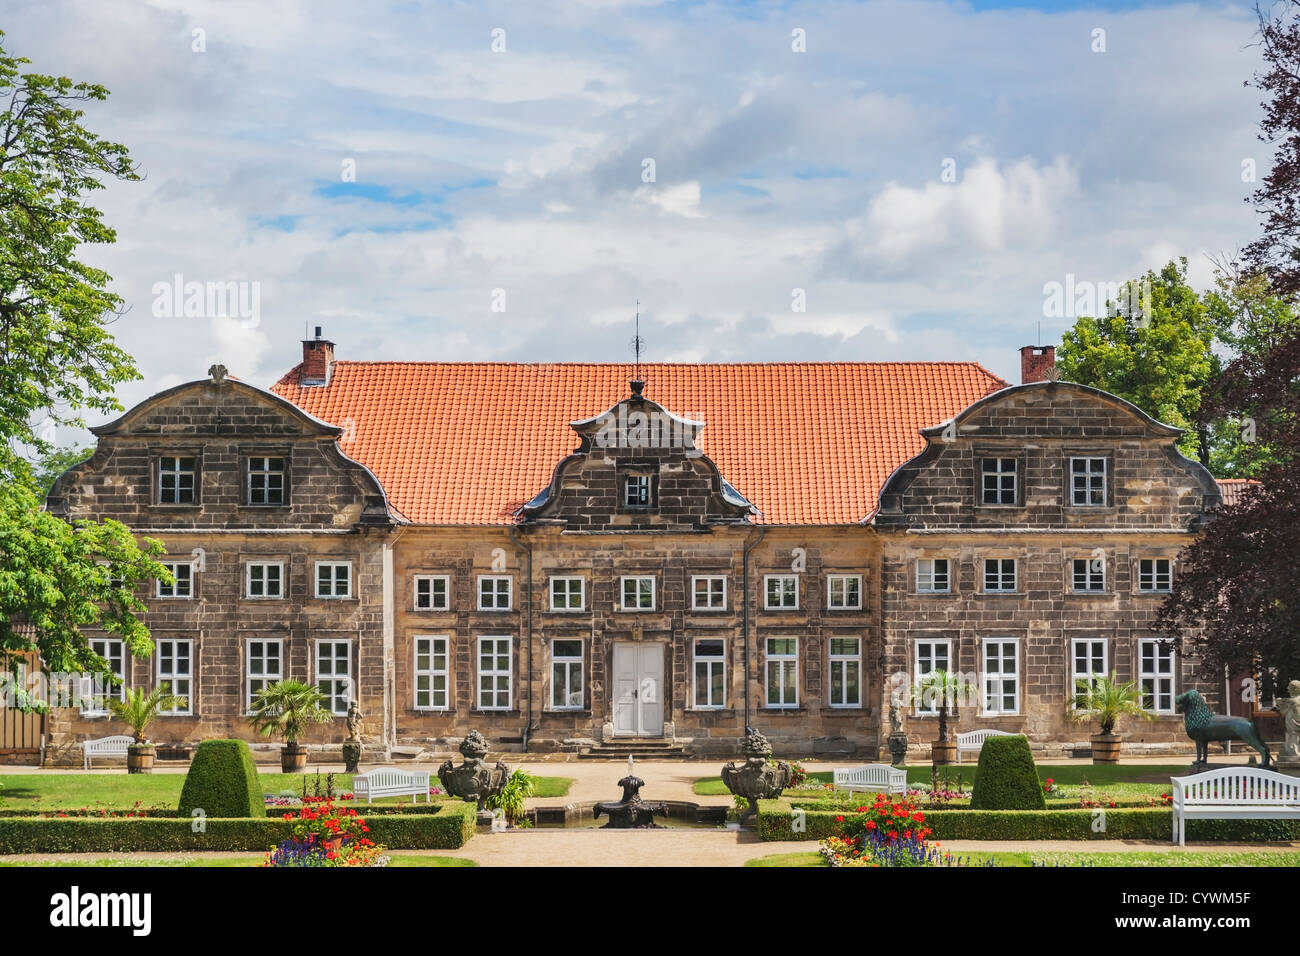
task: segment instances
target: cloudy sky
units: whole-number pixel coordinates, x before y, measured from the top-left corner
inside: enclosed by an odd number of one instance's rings
[[[1197,283],[1209,282],[1207,255],[1237,249],[1256,234],[1242,163],[1268,170],[1268,152],[1256,139],[1259,93],[1241,85],[1258,63],[1253,10],[1238,4],[875,2],[670,2],[607,0],[502,3],[318,0],[7,0],[0,3],[5,50],[32,59],[32,69],[102,83],[113,95],[87,118],[93,129],[129,147],[146,180],[112,185],[96,199],[119,234],[116,246],[88,251],[130,306],[115,331],[146,377],[120,393],[126,405],[224,362],[239,377],[267,386],[298,362],[303,328],[321,325],[345,359],[627,361],[637,299],[649,360],[973,360],[1018,381],[1017,346],[1058,339],[1072,317],[1045,316],[1045,283],[1117,282],[1183,255]],[[241,282],[258,294],[256,316],[188,315],[157,288],[182,282]]]

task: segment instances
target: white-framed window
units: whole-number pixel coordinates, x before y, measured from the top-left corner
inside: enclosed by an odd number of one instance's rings
[[[156,652],[158,685],[166,684],[171,695],[181,699],[170,708],[160,709],[159,713],[165,715],[193,715],[193,701],[192,697],[194,670],[193,649],[193,639],[158,639]]]
[[[580,639],[554,639],[551,643],[552,678],[551,683],[551,709],[556,710],[581,710],[584,705],[584,642]]]
[[[1071,505],[1083,507],[1105,506],[1107,502],[1106,484],[1107,480],[1107,459],[1103,457],[1072,457],[1070,461]]]
[[[508,575],[478,575],[478,611],[510,611],[513,606],[513,577]]]
[[[695,709],[717,709],[725,707],[726,699],[725,670],[725,640],[713,638],[698,638],[693,641],[693,700]]]
[[[1138,588],[1141,593],[1158,593],[1167,592],[1172,589],[1172,560],[1167,558],[1158,558],[1154,559],[1139,559]]]
[[[921,593],[948,593],[951,589],[950,564],[949,559],[943,558],[917,559],[916,564],[916,592]]]
[[[1018,641],[1013,638],[985,638],[983,644],[984,684],[983,705],[985,714],[1016,714],[1019,710]]]
[[[478,641],[478,710],[510,710],[512,696],[512,636],[479,636]]]
[[[830,637],[829,643],[830,691],[830,707],[861,707],[861,639],[857,637]]]
[[[281,505],[285,503],[285,459],[281,457],[256,456],[248,458],[248,476],[247,503],[252,506]]]
[[[115,699],[119,700],[124,697],[126,688],[125,674],[126,660],[125,644],[123,640],[111,638],[93,638],[88,642],[92,651],[105,660],[111,673],[119,679],[121,683],[113,684],[103,677],[97,675],[84,677],[81,682],[80,709],[83,716],[102,716],[109,713],[108,701]]]
[[[585,578],[578,576],[552,576],[550,580],[550,611],[581,611],[585,609]]]
[[[352,562],[317,561],[315,566],[316,574],[315,596],[319,598],[332,599],[343,599],[352,597]]]
[[[984,563],[984,572],[983,579],[985,592],[1015,592],[1017,588],[1017,561],[1013,558],[985,558]]]
[[[655,606],[655,578],[651,576],[623,576],[621,580],[620,594],[621,598],[620,606],[622,610],[653,610]]]
[[[938,714],[938,699],[934,693],[927,694],[920,689],[924,678],[929,674],[940,669],[951,673],[951,639],[925,639],[916,641],[914,647],[914,658],[915,664],[917,713]]]
[[[723,576],[692,576],[692,610],[719,611],[725,611],[727,607],[727,578]]]
[[[415,664],[414,668],[415,710],[446,710],[450,707],[449,686],[449,637],[445,635],[432,636],[414,636]]]
[[[1098,677],[1108,676],[1107,645],[1106,639],[1090,638],[1074,638],[1072,644],[1071,692],[1073,700],[1082,691],[1091,687]]]
[[[641,509],[653,507],[653,485],[651,475],[642,473],[624,474],[622,483],[623,505],[626,508]]]
[[[1076,558],[1072,560],[1072,591],[1077,592],[1085,592],[1100,593],[1106,591],[1106,561],[1104,557],[1095,556],[1086,558]]]
[[[799,603],[798,575],[764,575],[764,609],[775,610],[798,609]]]
[[[315,645],[315,670],[318,688],[326,698],[326,709],[339,716],[346,716],[350,701],[354,696],[353,686],[352,645],[349,640],[316,640]]]
[[[247,643],[246,682],[246,701],[250,712],[254,698],[259,691],[283,679],[283,643],[281,639],[250,639]]]
[[[251,599],[279,599],[284,597],[283,562],[248,562],[245,566],[245,596]]]
[[[441,575],[417,575],[413,577],[414,593],[414,610],[421,610],[444,611],[449,609],[450,581],[449,576]]]
[[[159,578],[157,582],[157,598],[191,599],[193,595],[193,563],[189,561],[165,561],[160,563],[172,573],[175,582],[169,585]]]
[[[1175,672],[1174,674],[1175,654],[1173,647],[1157,639],[1141,639],[1139,643],[1139,680],[1143,697],[1142,708],[1156,714],[1174,714]]]
[[[862,609],[862,574],[830,574],[827,579],[828,587],[828,609],[835,610]]]
[[[1017,501],[1017,458],[986,457],[981,459],[981,503],[985,505],[1015,505]]]
[[[794,637],[766,638],[766,708],[793,708],[798,706],[798,639]]]
[[[196,487],[197,459],[191,456],[162,456],[158,463],[158,500],[160,504],[194,504],[196,500],[195,491]]]

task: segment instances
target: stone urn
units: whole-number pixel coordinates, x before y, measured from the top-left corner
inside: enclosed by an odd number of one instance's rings
[[[494,768],[489,768],[484,761],[490,749],[486,740],[477,730],[471,730],[458,749],[464,759],[460,766],[454,766],[451,760],[446,761],[439,767],[438,776],[445,791],[468,802],[476,802],[479,812],[483,811],[487,798],[501,791],[512,774],[507,764],[499,760]]]
[[[151,743],[136,743],[127,746],[127,767],[128,773],[151,773],[155,763],[156,755],[156,747]]]
[[[1090,737],[1092,760],[1094,764],[1111,764],[1118,763],[1120,758],[1120,746],[1122,739],[1121,735],[1115,734],[1095,734]]]
[[[749,730],[742,746],[743,764],[738,767],[733,761],[724,766],[721,773],[724,784],[732,794],[748,800],[749,808],[741,817],[742,826],[756,820],[758,811],[757,800],[779,797],[792,778],[792,767],[786,762],[770,763],[772,748],[764,735],[755,730]]]

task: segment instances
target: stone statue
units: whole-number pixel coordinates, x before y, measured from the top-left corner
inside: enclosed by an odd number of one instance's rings
[[[891,735],[899,734],[903,732],[903,721],[902,716],[898,709],[895,705],[891,704],[889,716],[891,731]]]
[[[359,741],[362,722],[364,716],[358,706],[358,701],[351,699],[346,718],[346,723],[348,731],[348,740],[353,741]]]
[[[1282,713],[1285,738],[1279,759],[1287,762],[1300,761],[1300,680],[1292,680],[1287,687],[1288,697],[1274,699],[1274,709]]]
[[[1208,742],[1239,739],[1260,753],[1263,759],[1262,767],[1269,768],[1271,763],[1269,751],[1250,718],[1214,715],[1198,690],[1190,690],[1178,695],[1175,700],[1175,711],[1184,714],[1185,730],[1196,746],[1196,761],[1193,765],[1194,770],[1205,769],[1208,765]]]
[[[741,817],[742,824],[757,818],[757,800],[779,797],[785,787],[789,785],[793,774],[791,766],[785,762],[769,763],[773,748],[760,731],[747,728],[747,735],[741,750],[746,760],[740,768],[730,761],[721,771],[722,780],[730,792],[749,801],[749,808]]]
[[[451,760],[445,761],[438,770],[439,780],[448,794],[459,797],[468,802],[476,801],[479,811],[483,811],[485,802],[488,797],[500,792],[511,775],[511,770],[505,763],[499,760],[494,768],[489,768],[484,761],[490,747],[483,735],[476,730],[470,730],[458,749],[464,759],[460,767],[454,766]]]
[[[891,764],[896,767],[902,767],[905,763],[908,746],[908,737],[903,728],[903,716],[900,708],[891,702],[889,715],[891,731],[887,739],[887,745],[891,755]]]

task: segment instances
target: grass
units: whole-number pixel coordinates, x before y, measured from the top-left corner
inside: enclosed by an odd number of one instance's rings
[[[263,855],[241,855],[220,857],[101,858],[83,861],[53,861],[31,862],[0,861],[0,867],[6,868],[25,867],[43,867],[47,868],[70,867],[92,867],[99,868],[128,867],[163,868],[179,867],[188,868],[237,868],[258,867],[263,859]],[[411,855],[393,854],[391,858],[390,867],[477,867],[477,863],[469,859],[429,855]]]
[[[977,863],[988,860],[1005,867],[1057,866],[1072,867],[1092,866],[1096,867],[1195,868],[1255,867],[1294,868],[1300,866],[1300,852],[1228,852],[1214,853],[1177,851],[1163,852],[1126,851],[1113,853],[1097,852],[992,852],[960,855]],[[745,863],[745,867],[823,867],[828,865],[817,851],[778,854],[752,859]]]
[[[129,775],[123,770],[108,772],[0,775],[0,795],[5,809],[40,811],[100,806],[112,809],[130,809],[138,802],[145,809],[161,806],[176,809],[185,774],[145,774]],[[305,777],[310,790],[317,775],[267,773],[259,775],[263,792],[277,794],[284,789],[301,794]],[[537,797],[561,797],[567,795],[573,779],[561,777],[536,777]],[[335,778],[336,793],[350,792],[352,776],[338,773]],[[375,805],[409,803],[410,797],[377,799]]]
[[[1076,788],[1086,779],[1098,790],[1106,790],[1116,796],[1120,795],[1119,784],[1144,786],[1132,789],[1125,787],[1124,794],[1133,796],[1167,792],[1170,777],[1189,774],[1189,764],[1147,765],[1121,765],[1099,765],[1081,764],[1059,765],[1041,764],[1037,767],[1040,781],[1052,778],[1056,784]],[[955,787],[959,773],[965,790],[969,790],[974,782],[976,765],[972,763],[940,768],[940,772],[947,775],[951,786]],[[694,785],[694,793],[703,796],[725,796],[729,794],[720,777],[698,779]],[[931,767],[927,765],[905,767],[910,784],[929,786],[931,779]],[[831,782],[832,774],[829,770],[809,773],[810,778],[826,783]]]

